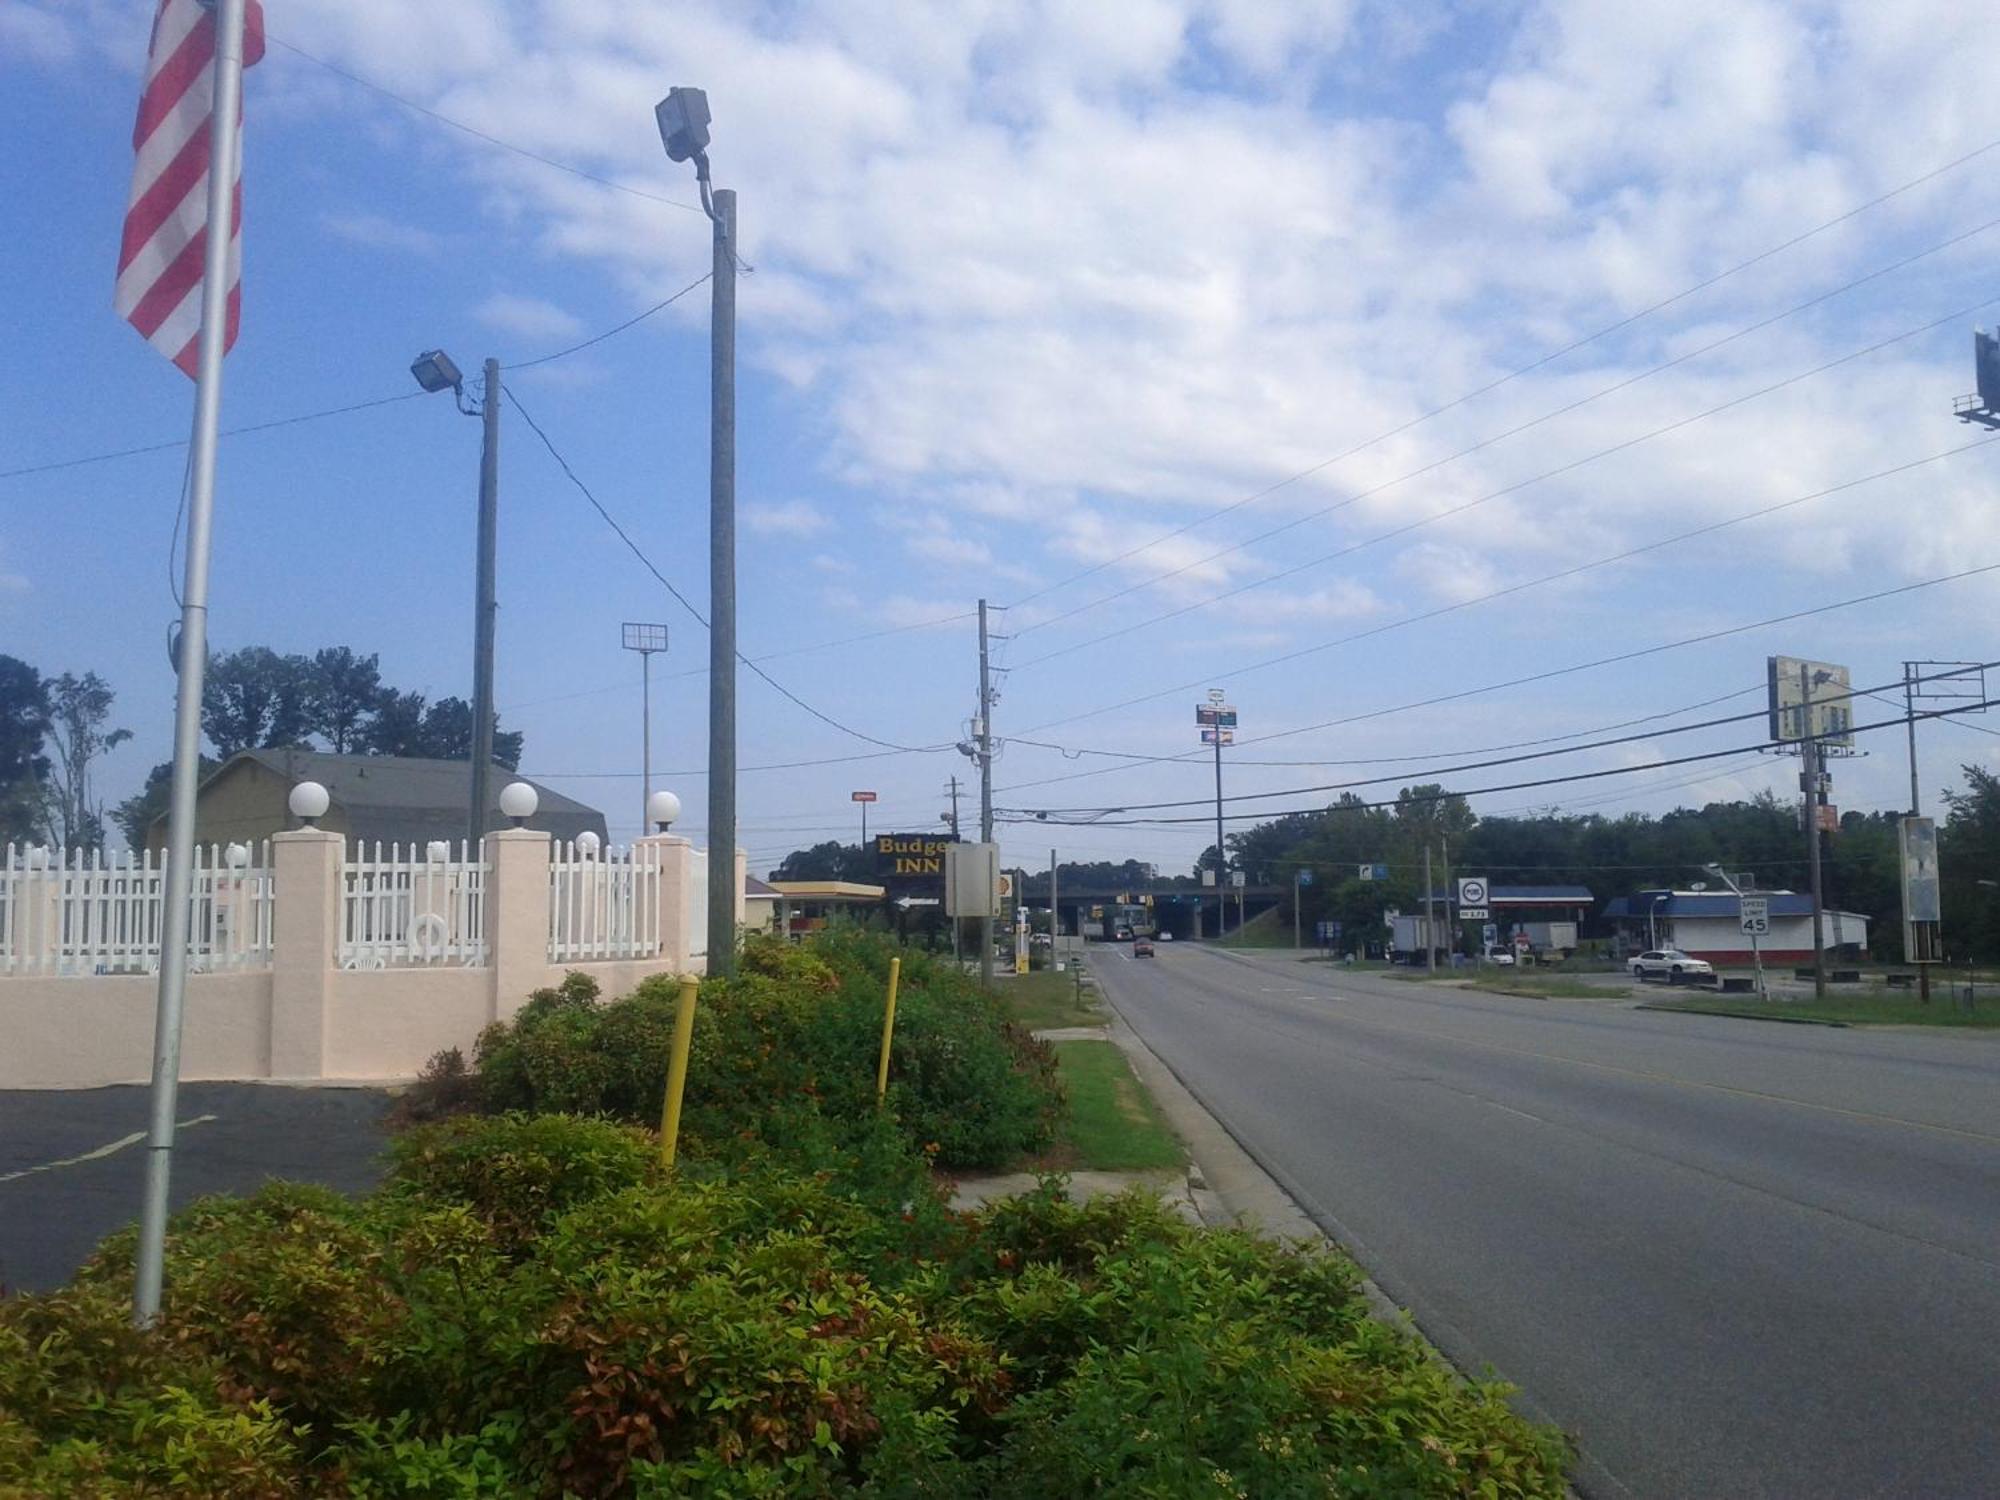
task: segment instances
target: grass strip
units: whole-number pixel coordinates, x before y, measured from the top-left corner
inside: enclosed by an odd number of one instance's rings
[[[1180,1168],[1186,1157],[1151,1096],[1133,1073],[1123,1053],[1109,1041],[1075,1041],[1054,1043],[1061,1080],[1068,1094],[1069,1106],[1063,1129],[1063,1142],[1075,1168],[1086,1170],[1143,1170]]]
[[[1083,986],[1081,1007],[1078,1003],[1077,973],[1069,970],[1059,973],[1047,970],[999,979],[994,991],[1013,1021],[1032,1030],[1098,1025],[1106,1019],[1097,1004],[1094,985]]]

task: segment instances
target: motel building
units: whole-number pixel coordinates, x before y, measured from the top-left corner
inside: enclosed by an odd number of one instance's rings
[[[1653,949],[1673,948],[1720,967],[1748,967],[1753,963],[1752,939],[1740,931],[1737,895],[1726,891],[1650,890],[1612,900],[1601,915],[1614,928],[1617,956],[1622,958]],[[1758,950],[1766,963],[1805,964],[1812,962],[1813,927],[1810,895],[1787,891],[1755,891],[1768,902],[1770,931],[1757,939]],[[1852,961],[1867,957],[1867,916],[1829,908],[1822,913],[1822,937],[1827,956]]]

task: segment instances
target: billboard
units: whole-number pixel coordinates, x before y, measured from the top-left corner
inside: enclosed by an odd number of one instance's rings
[[[1788,744],[1816,738],[1822,747],[1854,747],[1851,681],[1848,667],[1786,656],[1769,657],[1767,667],[1769,737],[1775,742]]]
[[[1196,709],[1196,722],[1199,726],[1208,727],[1234,728],[1238,724],[1237,710],[1229,705],[1197,704]]]
[[[1210,745],[1219,744],[1225,746],[1232,745],[1234,741],[1234,734],[1232,729],[1226,728],[1206,728],[1201,731],[1201,743]]]
[[[956,917],[999,916],[1003,879],[998,868],[999,845],[991,843],[961,843],[946,839],[944,844],[942,883],[947,914]],[[884,839],[908,837],[930,839],[929,835],[903,836],[885,834]]]
[[[944,893],[946,852],[955,841],[950,835],[924,833],[888,833],[876,835],[870,842],[874,859],[874,883],[882,884],[894,894],[940,896]]]

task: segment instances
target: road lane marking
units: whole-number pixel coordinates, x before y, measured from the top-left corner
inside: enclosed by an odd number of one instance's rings
[[[135,1131],[130,1134],[80,1155],[48,1162],[0,1175],[0,1184],[40,1173],[82,1164],[108,1157],[146,1139],[147,1131]],[[200,1124],[215,1121],[218,1117],[212,1114],[203,1114],[177,1123],[177,1129],[184,1130]]]

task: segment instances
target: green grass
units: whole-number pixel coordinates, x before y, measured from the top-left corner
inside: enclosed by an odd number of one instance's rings
[[[1252,917],[1243,925],[1218,940],[1218,946],[1226,948],[1293,948],[1293,931],[1288,916],[1277,908],[1271,908]]]
[[[1975,1009],[1968,1011],[1963,1003],[1938,988],[1927,1006],[1911,995],[1883,992],[1845,996],[1830,995],[1824,1003],[1807,1000],[1762,1002],[1752,996],[1712,996],[1660,1001],[1647,1008],[1729,1016],[1768,1017],[1840,1022],[1853,1025],[1920,1025],[1966,1028],[2000,1028],[2000,995],[1981,999]]]
[[[1573,978],[1500,968],[1477,974],[1471,981],[1476,988],[1510,994],[1562,999],[1624,999],[1626,993],[1618,987],[1592,984]]]
[[[1062,972],[1043,971],[1022,975],[1001,977],[996,980],[995,993],[1012,1018],[1019,1024],[1033,1030],[1102,1024],[1106,1017],[1097,1005],[1094,985],[1085,985],[1082,992],[1084,1007],[1078,1008],[1076,975],[1073,969]]]
[[[1070,1099],[1060,1153],[1063,1165],[1082,1170],[1143,1170],[1180,1168],[1186,1157],[1147,1091],[1133,1073],[1123,1053],[1109,1041],[1076,1041],[1054,1043],[1062,1081]]]

